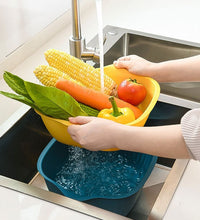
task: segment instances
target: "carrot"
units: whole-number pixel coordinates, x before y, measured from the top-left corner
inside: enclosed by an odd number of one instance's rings
[[[56,88],[60,89],[66,92],[79,102],[80,102],[87,105],[97,109],[100,110],[107,108],[112,108],[112,106],[109,100],[109,95],[103,93],[99,91],[85,87],[71,81],[64,79],[59,79],[56,83]],[[137,107],[130,104],[124,101],[117,98],[115,98],[115,100],[117,104],[117,106],[121,108],[125,107],[129,107],[134,112],[136,119],[141,115],[142,115],[142,111]]]

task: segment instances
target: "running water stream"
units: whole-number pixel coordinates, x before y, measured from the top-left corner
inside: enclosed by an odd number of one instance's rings
[[[98,21],[98,39],[99,43],[100,57],[100,68],[101,84],[101,91],[104,92],[104,62],[103,45],[103,27],[102,10],[102,0],[96,0],[97,19]]]
[[[113,198],[131,194],[136,186],[141,182],[142,171],[138,172],[137,169],[137,165],[128,154],[119,151],[109,152],[100,151],[98,152],[88,151],[85,149],[80,148],[71,146],[67,146],[69,150],[68,155],[66,155],[66,161],[63,161],[63,165],[59,168],[61,169],[56,173],[55,179],[56,183],[60,185],[66,190],[71,193],[73,193],[82,197],[101,197],[99,198],[109,197]],[[96,0],[96,6],[98,22],[98,36],[100,56],[100,65],[101,87],[101,91],[104,92],[104,65],[103,42],[102,2],[103,0]]]

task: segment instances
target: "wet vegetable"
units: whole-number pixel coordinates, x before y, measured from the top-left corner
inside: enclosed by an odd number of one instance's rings
[[[123,100],[131,104],[136,106],[140,104],[145,98],[147,93],[146,90],[145,86],[139,83],[138,83],[136,79],[127,79],[123,81],[122,81],[120,85],[118,87],[118,97]]]
[[[131,122],[135,120],[135,116],[133,112],[130,108],[126,107],[127,108],[118,108],[114,98],[112,95],[110,98],[109,96],[109,101],[111,102],[112,106],[113,107],[109,109],[105,109],[101,110],[97,117],[99,117],[115,121],[116,122],[123,124],[126,124]]]
[[[101,110],[107,108],[111,108],[112,106],[110,102],[109,101],[109,95],[105,94],[100,91],[97,91],[90,88],[84,87],[78,84],[68,80],[64,79],[59,79],[56,84],[56,86],[57,88],[66,92],[69,94],[79,102],[83,103],[96,109]],[[115,99],[117,106],[123,108],[123,107],[127,107],[131,109],[134,113],[136,118],[139,118],[142,114],[143,113],[139,108],[128,103],[120,99],[116,98]]]
[[[67,93],[56,88],[52,87],[47,87],[43,86],[33,83],[25,81],[19,77],[9,72],[4,72],[4,79],[11,89],[17,93],[16,94],[0,91],[0,94],[19,101],[30,106],[35,109],[46,115],[56,118],[68,120],[68,117],[81,115],[86,117],[87,113],[83,111],[78,102],[71,96]]]

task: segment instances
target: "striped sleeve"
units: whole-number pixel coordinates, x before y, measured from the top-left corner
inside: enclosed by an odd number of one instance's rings
[[[200,160],[200,108],[196,109],[191,110],[184,115],[181,120],[181,127],[183,136],[187,146],[194,159],[199,160]]]

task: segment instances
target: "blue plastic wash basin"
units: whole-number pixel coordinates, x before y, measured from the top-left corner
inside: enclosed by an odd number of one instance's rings
[[[140,191],[153,169],[157,160],[157,157],[145,154],[125,151],[115,151],[111,152],[101,151],[89,151],[85,149],[77,147],[62,144],[54,139],[52,139],[40,155],[37,165],[39,173],[43,176],[49,190],[79,201],[82,201],[107,210],[126,216],[131,210],[137,200]]]

